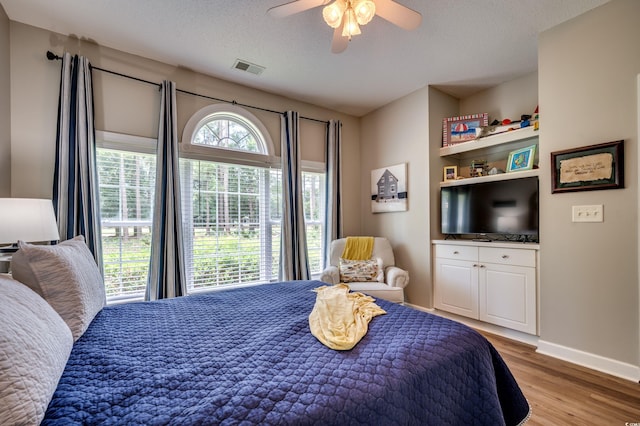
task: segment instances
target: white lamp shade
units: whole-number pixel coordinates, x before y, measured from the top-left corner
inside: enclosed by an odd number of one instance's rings
[[[52,201],[45,199],[0,198],[0,244],[10,244],[15,243],[20,240],[27,242],[37,242],[54,241],[59,240],[59,234],[53,207]]]
[[[346,7],[343,1],[337,1],[323,8],[323,17],[325,21],[330,27],[334,28],[338,28],[342,22],[342,18],[344,11]]]
[[[375,3],[370,0],[362,0],[355,2],[354,9],[357,21],[361,25],[365,25],[370,22],[375,15]]]

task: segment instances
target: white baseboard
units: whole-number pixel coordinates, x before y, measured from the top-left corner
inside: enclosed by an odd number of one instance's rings
[[[539,339],[537,352],[546,355],[588,368],[618,377],[638,383],[640,380],[640,367],[590,353],[549,342]]]
[[[533,335],[517,331],[461,316],[432,308],[426,308],[419,306],[405,303],[406,306],[425,312],[426,312],[462,323],[472,328],[484,331],[503,337],[537,347],[538,341],[538,336]]]
[[[578,365],[638,383],[640,380],[640,366],[636,366],[608,358],[542,340],[538,337],[464,317],[438,310],[405,303],[406,306],[419,310],[460,322],[471,327],[537,347],[536,352]]]

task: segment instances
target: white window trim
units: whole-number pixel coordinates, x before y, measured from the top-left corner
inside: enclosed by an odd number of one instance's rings
[[[280,158],[264,154],[236,151],[229,149],[215,147],[201,146],[183,143],[179,144],[180,157],[197,160],[214,161],[222,162],[241,165],[264,167],[278,167],[280,163]]]
[[[306,160],[301,160],[301,164],[302,170],[306,172],[321,173],[326,173],[326,163],[322,162]],[[280,157],[276,157],[279,159],[280,161]]]
[[[187,150],[181,148],[181,157],[192,159],[211,161],[218,161],[227,162],[240,165],[249,165],[268,166],[280,168],[281,157],[277,156],[253,153],[248,153],[212,147],[203,147],[191,145]],[[142,153],[147,154],[157,154],[157,139],[114,132],[96,130],[96,145],[100,148]],[[326,163],[317,161],[301,160],[302,170],[307,172],[326,173]]]
[[[135,152],[155,155],[157,152],[157,139],[120,133],[96,130],[96,145],[100,148]]]
[[[180,156],[187,158],[205,160],[215,159],[236,164],[264,166],[276,166],[279,162],[279,158],[274,156],[275,149],[270,134],[259,118],[236,104],[224,104],[214,104],[203,107],[191,116],[184,128],[180,148]],[[218,147],[197,145],[192,144],[192,139],[196,132],[212,115],[217,113],[234,114],[243,119],[245,125],[254,129],[256,134],[261,135],[266,153],[253,153]]]

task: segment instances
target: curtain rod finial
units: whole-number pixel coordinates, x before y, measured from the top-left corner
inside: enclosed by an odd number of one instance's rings
[[[55,60],[60,59],[62,58],[50,51],[47,51],[46,54],[47,59],[50,60]]]

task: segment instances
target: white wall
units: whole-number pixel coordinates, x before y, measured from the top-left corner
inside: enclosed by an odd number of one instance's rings
[[[539,38],[539,93],[541,117],[540,152],[542,173],[540,180],[541,238],[542,242],[541,259],[542,264],[540,326],[542,340],[558,345],[639,366],[639,340],[640,328],[638,294],[638,116],[636,95],[636,77],[640,71],[640,25],[640,2],[636,0],[614,0],[566,23],[542,33]],[[551,183],[549,159],[550,152],[617,140],[625,140],[625,189],[550,194]],[[604,223],[571,223],[571,206],[585,204],[604,204]]]
[[[363,235],[385,236],[389,239],[393,247],[397,265],[409,271],[410,283],[405,289],[406,302],[422,306],[431,306],[430,255],[429,230],[430,223],[429,212],[429,116],[428,89],[424,88],[363,117],[361,133],[362,140],[360,164],[361,168],[361,218]],[[407,162],[408,202],[408,212],[383,213],[372,214],[370,204],[371,170]]]
[[[0,197],[9,197],[11,194],[11,121],[10,98],[10,72],[9,61],[3,59],[0,63]],[[0,58],[8,58],[10,53],[10,22],[1,4],[0,6]]]
[[[522,114],[533,114],[538,103],[538,76],[537,72],[533,72],[524,76],[502,84],[490,89],[479,92],[460,101],[460,114],[462,115],[485,112],[489,114],[489,123],[495,119],[499,121],[504,119],[519,120]]]
[[[11,54],[11,134],[12,196],[17,197],[51,197],[55,145],[56,119],[59,85],[60,61],[48,61],[44,55],[48,49],[61,56],[64,50],[88,57],[92,65],[158,83],[165,79],[174,80],[179,89],[204,95],[277,111],[296,110],[303,116],[324,120],[337,119],[343,122],[343,155],[346,166],[343,191],[345,212],[360,211],[360,164],[358,156],[360,149],[360,119],[293,100],[242,86],[98,45],[15,22],[11,22],[10,32]],[[157,87],[94,70],[95,123],[96,129],[156,138],[159,112],[159,93]],[[314,161],[324,161],[324,124],[306,120],[301,120],[302,158]],[[215,101],[178,93],[177,98],[179,135],[190,116],[200,108]],[[278,114],[250,109],[264,123],[279,154],[280,118]],[[355,235],[360,232],[360,222],[357,214],[344,214],[344,230]]]

